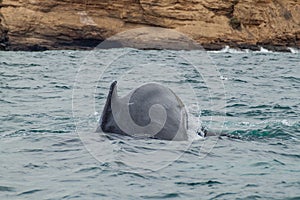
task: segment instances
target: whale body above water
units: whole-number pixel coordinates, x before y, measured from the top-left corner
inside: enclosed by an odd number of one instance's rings
[[[158,83],[147,83],[131,91],[130,93],[123,97],[119,97],[117,93],[117,81],[114,81],[111,85],[107,98],[99,123],[97,130],[97,132],[101,131],[109,133],[115,133],[124,135],[128,135],[136,137],[147,137],[166,140],[187,140],[188,138],[187,132],[188,128],[188,117],[186,109],[179,97],[170,89]]]
[[[147,83],[131,91],[130,93],[123,97],[119,97],[117,93],[117,81],[114,81],[111,85],[103,111],[96,132],[117,133],[117,134],[126,135],[142,138],[146,137],[151,138],[167,140],[188,140],[188,115],[185,107],[181,99],[170,89],[158,83]],[[204,137],[209,136],[218,136],[218,134],[210,131],[203,127],[201,127],[196,133]],[[226,134],[219,134],[222,136],[229,136]]]

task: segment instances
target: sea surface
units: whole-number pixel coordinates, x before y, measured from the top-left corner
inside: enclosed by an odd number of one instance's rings
[[[264,49],[258,52],[233,50],[228,48],[218,51],[205,52],[198,50],[193,51],[139,50],[126,48],[88,51],[4,52],[0,52],[0,195],[0,199],[242,199],[300,199],[300,52],[293,49],[292,53],[282,53],[270,52]],[[112,80],[118,80],[118,95],[122,96],[142,84],[149,82],[157,82],[170,88],[182,99],[189,113],[189,141],[178,142],[136,138],[95,132],[106,98]],[[227,134],[228,136],[202,138],[195,133],[202,126],[219,134]]]

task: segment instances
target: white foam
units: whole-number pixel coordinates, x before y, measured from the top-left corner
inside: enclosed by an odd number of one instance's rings
[[[226,46],[222,49],[217,51],[210,51],[208,52],[215,53],[230,53],[234,54],[243,53],[249,53],[250,51],[249,49],[241,50],[228,47],[230,46]]]
[[[200,119],[195,116],[191,114],[190,114],[188,118],[189,129],[188,130],[188,137],[189,141],[199,140],[204,139],[204,133],[203,136],[199,135],[198,132],[201,128],[201,123]]]
[[[228,80],[228,78],[224,76],[221,75],[220,78],[222,80]]]
[[[284,118],[281,122],[283,125],[288,126],[293,126],[294,124],[294,123],[285,119]]]
[[[300,52],[300,50],[295,48],[290,47],[286,48],[289,49],[291,53],[295,54],[299,54]]]
[[[224,48],[220,50],[221,53],[225,53],[230,52],[229,49],[230,51],[230,47],[229,46],[225,46]]]
[[[263,53],[272,53],[272,51],[269,51],[269,50],[262,47],[260,47],[260,51],[258,52]]]
[[[215,51],[209,51],[209,53],[229,53],[234,54],[249,53],[253,52],[260,53],[273,53],[273,51],[267,49],[262,47],[260,47],[260,50],[256,51],[252,51],[248,49],[244,49],[240,50],[241,49],[230,48],[229,46],[225,46],[223,49]],[[290,47],[286,48],[292,53],[294,54],[298,54],[300,53],[300,49]]]

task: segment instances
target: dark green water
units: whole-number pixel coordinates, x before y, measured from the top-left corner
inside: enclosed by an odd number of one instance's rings
[[[198,51],[141,51],[130,49],[114,49],[93,52],[81,51],[9,52],[0,52],[0,103],[1,107],[0,146],[0,199],[188,199],[300,199],[300,65],[300,54],[263,52],[210,52],[209,55]],[[109,85],[113,80],[118,80],[120,95],[124,95],[132,89],[145,82],[158,82],[172,88],[182,99],[187,107],[190,117],[189,122],[192,128],[189,132],[190,140],[186,142],[171,142],[147,139],[143,140],[116,136],[107,137],[94,132],[104,104]],[[225,133],[239,138],[223,137],[197,138],[195,132],[200,122],[213,131]]]

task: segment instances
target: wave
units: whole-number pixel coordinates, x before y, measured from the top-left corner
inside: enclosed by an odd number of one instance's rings
[[[262,47],[259,48],[261,49],[257,52],[264,53],[271,53],[273,52],[269,50]]]
[[[215,51],[208,51],[211,53],[230,53],[234,54],[239,53],[249,53],[250,51],[249,49],[245,49],[241,50],[241,49],[230,48],[229,46],[225,46],[223,49]]]
[[[254,125],[250,123],[248,124],[244,123],[248,128],[245,127],[244,130],[242,127],[231,129],[233,130],[229,130],[225,133],[228,135],[238,136],[239,138],[246,139],[258,139],[275,138],[279,138],[283,140],[287,140],[291,139],[294,140],[299,141],[300,137],[299,130],[300,125],[299,122],[291,122],[285,119],[277,122],[271,122],[263,124],[258,124]],[[263,126],[260,125],[265,125]]]
[[[237,54],[250,53],[254,52],[255,53],[273,53],[273,51],[271,51],[262,47],[257,51],[253,51],[249,49],[242,49],[232,48],[229,46],[225,46],[223,49],[215,51],[208,51],[211,53],[224,53]]]
[[[263,47],[259,47],[259,49],[258,51],[254,51],[249,49],[241,49],[231,48],[230,46],[225,46],[222,50],[209,51],[209,53],[227,53],[234,54],[251,53],[274,53],[274,52]],[[286,49],[288,50],[293,54],[298,54],[300,53],[300,49],[289,47]]]
[[[295,54],[299,54],[300,53],[300,49],[292,48],[293,47],[289,47],[286,49],[290,50],[291,53]]]

